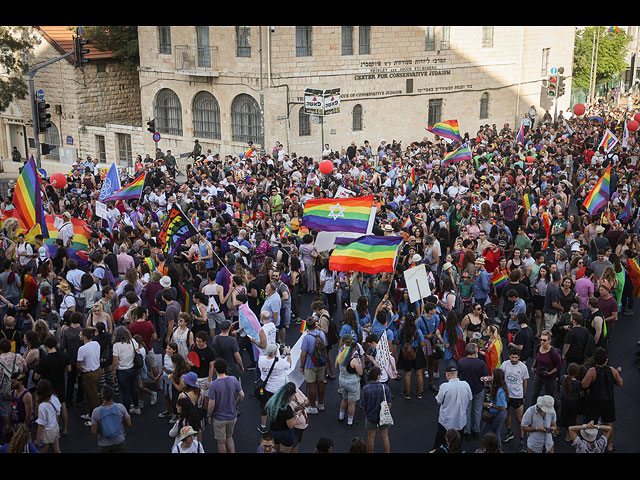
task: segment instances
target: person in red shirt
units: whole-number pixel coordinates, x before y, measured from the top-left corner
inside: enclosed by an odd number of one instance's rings
[[[157,334],[153,325],[148,319],[148,311],[146,307],[142,306],[136,306],[132,312],[131,319],[132,321],[128,327],[132,337],[136,335],[140,335],[144,341],[146,353],[145,363],[148,369],[152,371],[154,381],[156,382],[160,377],[155,355],[153,348],[153,341],[157,340]],[[152,405],[157,399],[157,393],[154,391]]]
[[[493,272],[499,265],[500,259],[503,255],[503,254],[499,247],[497,239],[493,238],[490,241],[490,246],[483,251],[483,256],[485,259],[485,269],[489,272]]]

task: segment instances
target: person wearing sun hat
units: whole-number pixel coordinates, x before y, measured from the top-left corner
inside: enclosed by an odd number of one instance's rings
[[[529,433],[526,446],[528,453],[553,453],[554,449],[554,441],[553,434],[558,428],[556,423],[557,417],[554,406],[554,398],[549,395],[538,396],[535,404],[528,408],[523,415],[521,423],[522,430]]]
[[[576,453],[604,453],[609,441],[611,434],[611,426],[607,425],[594,425],[593,420],[588,423],[581,425],[574,425],[569,427],[569,436],[572,446],[576,449]],[[598,439],[598,431],[604,432]]]
[[[179,437],[180,441],[172,448],[172,453],[205,453],[204,449],[202,445],[197,439],[197,433],[192,426],[188,425],[182,428],[179,433]]]

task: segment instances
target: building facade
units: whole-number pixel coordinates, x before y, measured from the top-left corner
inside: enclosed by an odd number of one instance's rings
[[[268,154],[277,140],[289,151],[318,159],[325,143],[338,152],[354,141],[361,146],[365,140],[376,146],[381,139],[401,141],[405,144],[430,136],[424,128],[439,121],[457,119],[462,133],[474,135],[480,125],[489,124],[517,126],[533,104],[540,118],[547,108],[552,114],[569,108],[575,28],[556,26],[435,26],[262,26],[140,26],[139,31],[140,61],[140,93],[143,124],[153,118],[161,138],[158,145],[163,151],[169,149],[177,156],[191,152],[195,138],[208,150],[225,155],[245,152],[248,140],[263,146]],[[307,114],[304,107],[304,91],[309,88],[321,90],[340,89],[340,108],[338,113],[319,117]],[[552,70],[562,67],[567,78],[566,94],[554,100],[548,97],[544,82]],[[143,133],[145,151],[153,151],[156,145],[150,132]]]
[[[42,166],[49,173],[60,171],[66,172],[77,157],[85,158],[89,155],[106,163],[116,162],[120,166],[132,165],[136,153],[143,153],[143,141],[141,120],[140,87],[137,72],[126,71],[118,62],[114,61],[110,52],[103,52],[89,44],[88,62],[83,68],[74,68],[73,55],[47,66],[38,71],[34,79],[35,92],[41,91],[50,109],[52,127],[39,137],[41,142],[57,146],[47,155],[41,156]],[[0,113],[0,157],[8,160],[3,162],[6,171],[17,170],[18,165],[10,163],[12,147],[16,146],[24,159],[32,155],[36,157],[30,97],[13,102],[5,111]],[[73,47],[72,38],[74,34],[67,26],[38,26],[33,28],[40,41],[29,58],[29,64],[34,66],[59,57],[71,51]],[[28,72],[24,77],[28,83]]]

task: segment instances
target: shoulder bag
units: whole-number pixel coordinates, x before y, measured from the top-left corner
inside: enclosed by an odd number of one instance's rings
[[[394,424],[393,419],[391,415],[390,410],[388,403],[386,399],[386,392],[385,385],[381,384],[383,390],[383,394],[384,398],[380,405],[380,411],[379,426],[390,426]]]
[[[254,391],[255,397],[259,400],[263,399],[266,395],[266,385],[275,365],[279,358],[276,356],[271,366],[267,376],[264,380],[260,378],[255,381],[254,387]]]
[[[136,370],[142,369],[143,368],[145,364],[145,360],[141,353],[140,353],[135,349],[134,344],[130,342],[133,348],[134,354],[133,365]]]

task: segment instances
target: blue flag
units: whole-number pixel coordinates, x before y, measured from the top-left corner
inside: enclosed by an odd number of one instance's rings
[[[100,194],[99,201],[103,202],[107,198],[116,192],[121,189],[120,180],[118,175],[118,171],[115,163],[113,163],[108,172],[105,178]]]

